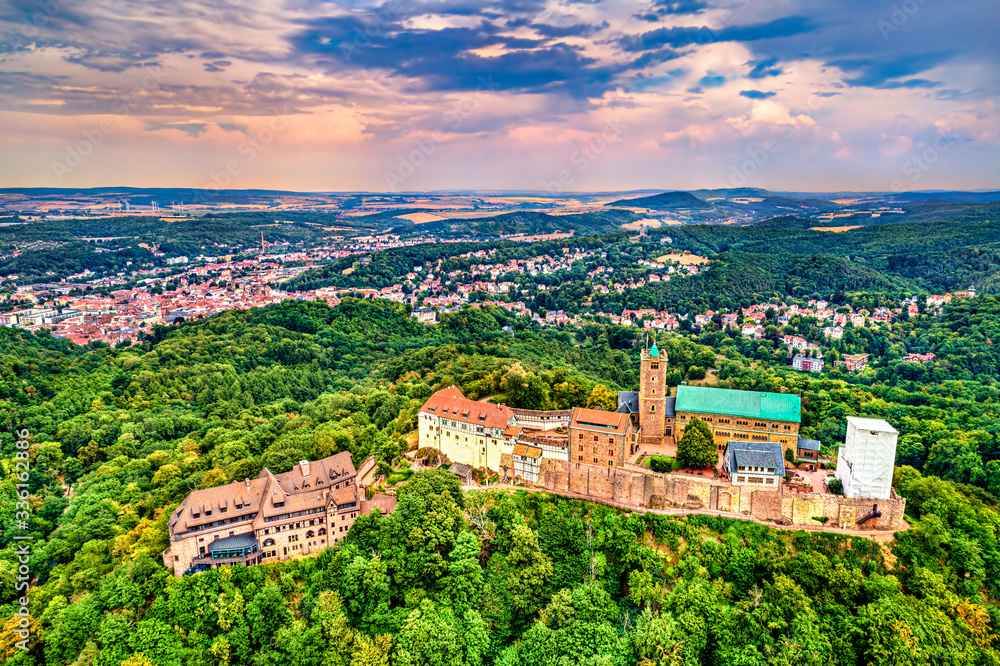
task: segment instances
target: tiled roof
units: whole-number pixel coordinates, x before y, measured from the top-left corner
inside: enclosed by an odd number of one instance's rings
[[[817,440],[805,439],[800,436],[799,435],[797,443],[797,447],[801,449],[820,451],[821,442]]]
[[[582,408],[574,408],[570,423],[570,428],[577,428],[600,432],[615,432],[621,434],[625,432],[629,419],[628,415],[621,413]]]
[[[637,391],[618,391],[618,408],[616,411],[627,414],[632,413],[637,413],[639,410],[639,400]]]
[[[239,534],[219,539],[214,541],[208,545],[207,549],[209,553],[219,550],[238,549],[251,547],[258,542],[253,532],[249,533]]]
[[[505,429],[514,415],[513,411],[505,405],[497,405],[469,400],[461,392],[457,387],[452,386],[434,393],[419,411],[441,417],[491,428]]]
[[[793,422],[801,422],[801,402],[799,396],[792,394],[768,393],[683,385],[678,387],[675,407],[676,411],[715,414]]]
[[[774,468],[776,476],[785,476],[783,452],[781,445],[773,442],[728,441],[725,453],[727,465],[730,474],[734,474],[739,467],[753,467]]]

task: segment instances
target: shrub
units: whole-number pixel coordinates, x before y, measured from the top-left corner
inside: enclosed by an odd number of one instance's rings
[[[667,456],[651,456],[649,459],[649,465],[651,470],[658,473],[666,473],[671,471],[673,464],[673,462],[671,458]]]
[[[844,495],[843,484],[841,480],[834,477],[829,477],[827,480],[827,486],[830,492],[835,495]]]

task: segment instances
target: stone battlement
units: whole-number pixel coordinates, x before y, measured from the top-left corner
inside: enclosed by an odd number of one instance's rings
[[[905,500],[893,494],[890,499],[879,500],[852,498],[816,493],[804,493],[757,489],[730,485],[724,481],[696,479],[684,476],[645,472],[544,459],[535,486],[555,493],[573,494],[637,508],[707,510],[746,515],[783,525],[799,525],[815,527],[823,524],[813,518],[826,518],[828,526],[862,531],[881,530],[897,530],[902,528]],[[870,512],[876,503],[882,515],[859,526],[856,521]]]

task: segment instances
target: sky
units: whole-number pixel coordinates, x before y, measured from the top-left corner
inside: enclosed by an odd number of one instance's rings
[[[995,0],[656,0],[391,0],[387,2],[291,0],[0,0],[0,187],[190,187],[316,191],[528,190],[553,192],[760,186],[779,191],[867,191],[1000,188],[1000,15]]]

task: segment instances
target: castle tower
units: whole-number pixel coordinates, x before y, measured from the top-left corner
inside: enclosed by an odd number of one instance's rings
[[[668,392],[666,382],[667,360],[666,354],[661,354],[655,342],[648,351],[642,350],[641,356],[639,399],[639,414],[640,436],[644,443],[662,444],[665,433],[666,400]]]

